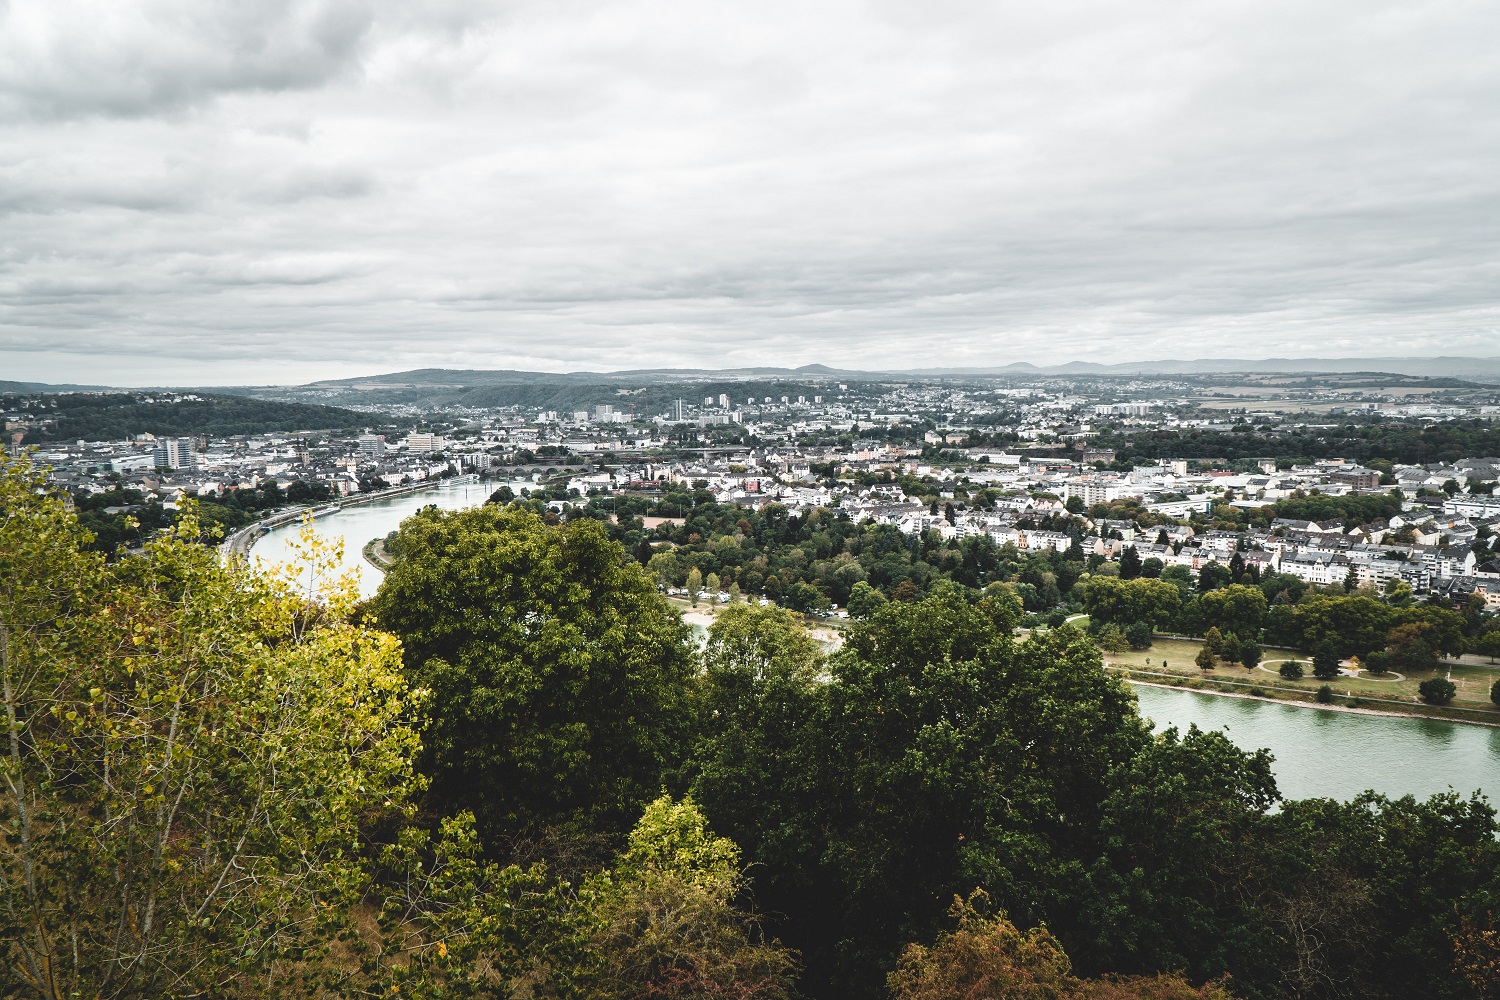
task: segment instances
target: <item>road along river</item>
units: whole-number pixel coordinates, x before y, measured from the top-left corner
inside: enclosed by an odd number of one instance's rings
[[[1236,744],[1247,749],[1267,748],[1276,756],[1275,773],[1282,793],[1286,798],[1327,797],[1347,799],[1368,788],[1393,796],[1411,793],[1421,798],[1452,788],[1464,794],[1481,789],[1500,803],[1500,728],[1299,708],[1262,701],[1136,685],[1142,713],[1161,727],[1223,729]],[[493,482],[441,487],[344,509],[319,519],[315,527],[327,539],[344,541],[343,564],[359,573],[361,595],[373,595],[383,574],[361,557],[364,544],[397,528],[401,521],[429,503],[450,511],[482,504],[500,484]],[[251,560],[282,561],[290,555],[288,544],[301,527],[296,522],[273,530],[252,545]],[[516,491],[533,483],[523,481],[510,484]]]

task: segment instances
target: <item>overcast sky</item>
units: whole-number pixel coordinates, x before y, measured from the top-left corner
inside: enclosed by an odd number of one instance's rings
[[[811,363],[867,368],[1164,358],[1500,353],[1500,3],[1469,2],[1162,0],[619,2],[439,0],[0,0],[0,378],[140,384],[268,383],[436,366],[561,370]]]

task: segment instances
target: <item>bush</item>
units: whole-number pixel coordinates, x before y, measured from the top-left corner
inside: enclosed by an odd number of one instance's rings
[[[1300,680],[1304,675],[1304,670],[1300,663],[1293,661],[1285,661],[1280,665],[1279,672],[1280,676],[1288,680]]]
[[[1492,686],[1490,692],[1490,698],[1492,702],[1498,706],[1500,706],[1500,680],[1497,680]]]
[[[1442,678],[1432,678],[1422,682],[1419,686],[1419,694],[1423,701],[1436,705],[1445,705],[1450,703],[1456,694],[1456,687],[1452,682]]]
[[[1151,647],[1153,640],[1153,631],[1151,625],[1146,622],[1139,621],[1130,625],[1125,631],[1125,638],[1132,649],[1143,650]]]
[[[1325,684],[1319,687],[1315,695],[1316,701],[1323,704],[1328,704],[1332,702],[1334,697],[1332,689],[1329,685]]]

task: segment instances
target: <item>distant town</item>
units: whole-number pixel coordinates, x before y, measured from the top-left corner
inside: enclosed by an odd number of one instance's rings
[[[487,407],[390,403],[375,413],[318,407],[363,423],[340,431],[306,427],[251,433],[133,433],[107,440],[55,439],[71,394],[13,394],[0,398],[10,448],[34,447],[36,461],[107,529],[111,518],[136,527],[104,537],[126,545],[164,527],[181,497],[195,497],[218,514],[225,535],[274,512],[465,477],[504,481],[516,497],[539,501],[559,516],[674,518],[705,501],[757,509],[776,503],[795,516],[817,509],[941,544],[980,540],[1023,553],[1053,550],[1087,560],[1090,569],[1126,558],[1152,576],[1176,565],[1198,574],[1208,565],[1233,566],[1237,577],[1282,574],[1313,585],[1388,590],[1403,583],[1414,594],[1500,606],[1500,560],[1492,547],[1500,510],[1500,447],[1473,454],[1399,454],[1400,449],[1430,450],[1433,431],[1450,430],[1441,447],[1495,436],[1500,397],[1495,387],[1393,376],[1252,377],[1160,380],[1115,378],[945,379],[854,383],[830,380],[688,395],[690,387],[654,385],[650,395],[679,394],[648,407],[645,389],[601,388],[597,402],[563,410],[512,404]],[[205,401],[205,393],[157,391],[129,396],[138,415]],[[1282,516],[1305,498],[1383,498],[1385,505],[1306,506],[1307,516]],[[1225,454],[1202,453],[1211,442],[1226,442]]]

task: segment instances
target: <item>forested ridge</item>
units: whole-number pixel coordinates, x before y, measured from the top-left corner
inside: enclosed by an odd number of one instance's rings
[[[10,731],[0,786],[0,992],[12,996],[923,998],[1486,997],[1498,987],[1500,852],[1495,811],[1481,798],[1281,801],[1265,753],[1244,753],[1217,732],[1150,732],[1127,685],[1104,671],[1093,638],[1068,626],[1021,635],[1022,602],[1010,584],[931,581],[922,593],[875,606],[828,655],[787,610],[734,605],[720,612],[700,649],[642,564],[594,518],[546,519],[521,502],[449,514],[428,507],[401,526],[395,564],[376,598],[363,604],[310,530],[303,571],[268,579],[197,544],[190,506],[173,532],[108,562],[34,468],[0,464],[0,684]],[[1231,590],[1219,610],[1246,615],[1266,605]]]
[[[40,444],[50,441],[86,441],[119,440],[146,433],[162,436],[205,435],[218,436],[321,429],[357,429],[372,422],[371,415],[337,407],[266,400],[234,395],[124,392],[101,393],[15,394],[0,396],[0,410],[23,411],[34,425],[28,428],[22,444]]]

